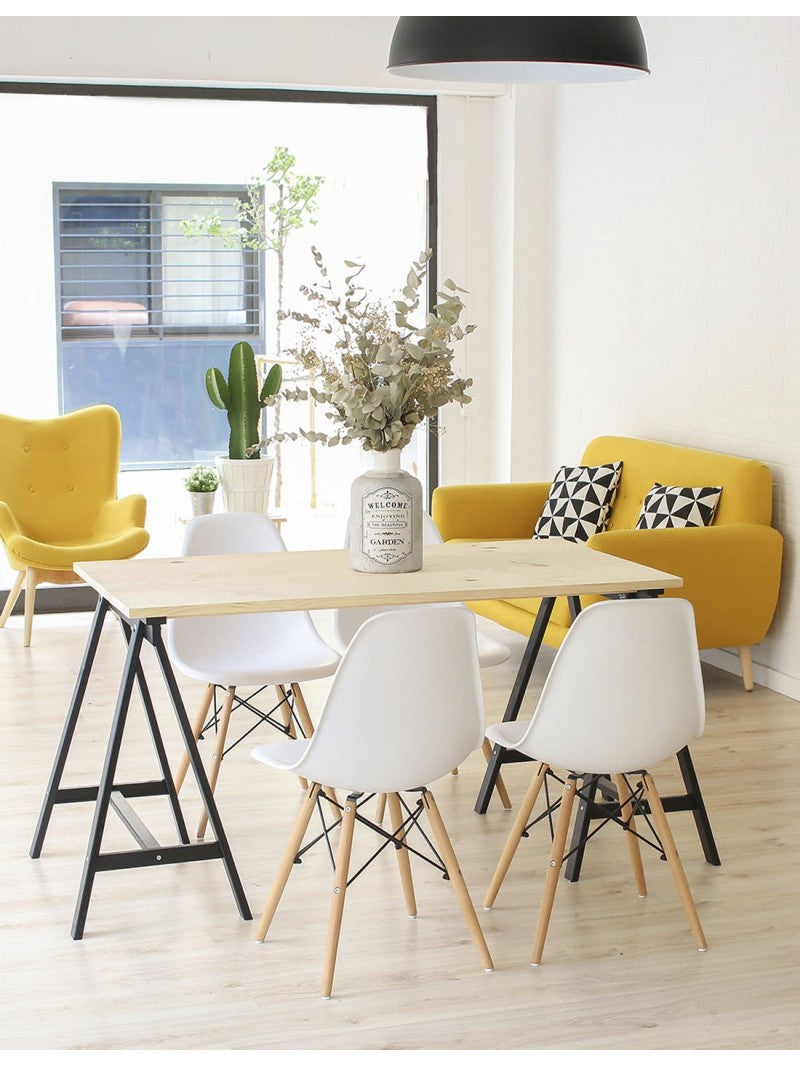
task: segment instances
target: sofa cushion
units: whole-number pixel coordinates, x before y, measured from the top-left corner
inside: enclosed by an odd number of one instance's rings
[[[604,530],[614,501],[622,470],[622,461],[596,466],[560,467],[555,475],[543,511],[535,526],[534,537],[538,539],[557,537],[577,542],[586,542],[591,536]]]
[[[710,526],[713,521],[722,490],[722,486],[708,487],[690,487],[663,485],[656,481],[645,497],[636,526],[637,529],[650,529],[704,527]]]

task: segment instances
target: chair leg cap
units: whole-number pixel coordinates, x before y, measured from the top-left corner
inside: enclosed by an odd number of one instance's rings
[[[537,968],[541,965],[537,962],[532,962],[531,964],[531,968]]]
[[[485,973],[493,973],[494,969],[493,967],[489,968],[485,968]]]

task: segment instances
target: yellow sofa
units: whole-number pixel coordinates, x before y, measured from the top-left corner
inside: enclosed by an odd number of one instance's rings
[[[773,618],[779,592],[783,538],[771,525],[772,481],[770,470],[760,461],[633,438],[604,436],[589,442],[580,464],[593,466],[621,460],[624,467],[607,530],[589,538],[589,547],[681,576],[685,585],[671,594],[688,598],[695,609],[699,649],[726,647],[738,648],[745,688],[753,689],[751,647],[763,639]],[[530,538],[548,495],[550,483],[511,483],[444,486],[434,490],[432,516],[445,541]],[[645,496],[654,483],[685,486],[723,486],[715,520],[710,527],[648,530],[634,529]],[[538,599],[470,602],[472,610],[526,636],[530,633],[539,603]],[[558,648],[571,622],[565,597],[556,603],[544,642]],[[598,598],[581,598],[584,605]]]

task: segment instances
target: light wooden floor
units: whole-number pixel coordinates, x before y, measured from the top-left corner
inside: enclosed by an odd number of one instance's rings
[[[435,790],[495,961],[495,973],[484,973],[447,884],[431,869],[415,864],[419,918],[407,919],[394,858],[389,849],[349,890],[333,998],[324,1002],[318,995],[329,895],[330,870],[321,850],[296,867],[267,943],[253,941],[254,924],[240,921],[220,862],[98,875],[83,942],[72,942],[69,930],[91,817],[91,805],[56,808],[42,859],[31,861],[27,852],[89,624],[86,615],[37,617],[32,648],[23,650],[18,618],[0,632],[0,815],[5,843],[2,868],[0,1046],[7,1049],[797,1049],[800,996],[798,765],[800,705],[763,688],[745,695],[737,678],[706,667],[707,733],[692,748],[723,862],[718,869],[704,863],[690,815],[676,814],[670,819],[710,946],[706,954],[697,953],[665,867],[651,852],[644,857],[651,895],[637,898],[621,834],[610,828],[591,843],[580,884],[560,883],[543,964],[537,971],[528,966],[547,844],[541,832],[523,843],[493,912],[479,906],[512,818],[495,803],[484,818],[472,811],[484,763],[479,752]],[[225,760],[218,791],[221,810],[252,910],[258,915],[302,795],[294,779],[251,761],[248,740]],[[121,638],[109,621],[68,769],[67,784],[97,784],[121,661]],[[136,703],[121,762],[124,776],[151,777],[155,765]],[[500,719],[515,661],[485,673],[488,720]],[[164,800],[150,797],[135,808],[166,843],[175,840]],[[506,771],[512,800],[520,799],[531,770],[523,764]],[[129,847],[130,840],[111,814],[106,847]],[[163,719],[170,754],[178,755],[177,735],[167,708]],[[654,770],[663,792],[676,780],[671,764]],[[313,714],[320,705],[325,684],[306,687]],[[191,827],[197,811],[195,792],[186,793]],[[198,688],[187,682],[184,692],[191,708]],[[547,663],[541,663],[531,688],[538,691]],[[512,635],[516,661],[523,645]]]

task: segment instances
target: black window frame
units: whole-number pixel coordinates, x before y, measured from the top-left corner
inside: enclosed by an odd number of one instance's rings
[[[113,84],[47,81],[0,81],[0,93],[33,95],[87,96],[275,102],[420,107],[426,111],[428,181],[427,186],[427,244],[432,252],[428,267],[427,298],[429,308],[433,309],[436,302],[438,267],[437,237],[438,233],[438,122],[437,99],[435,95],[423,94],[303,90],[280,89],[266,86],[242,88],[159,84]],[[89,587],[56,587],[52,589],[43,588],[37,595],[37,612],[91,610],[97,596]],[[437,420],[430,420],[427,456],[428,508],[433,492],[438,485],[440,469]],[[21,610],[18,603],[15,614]]]

